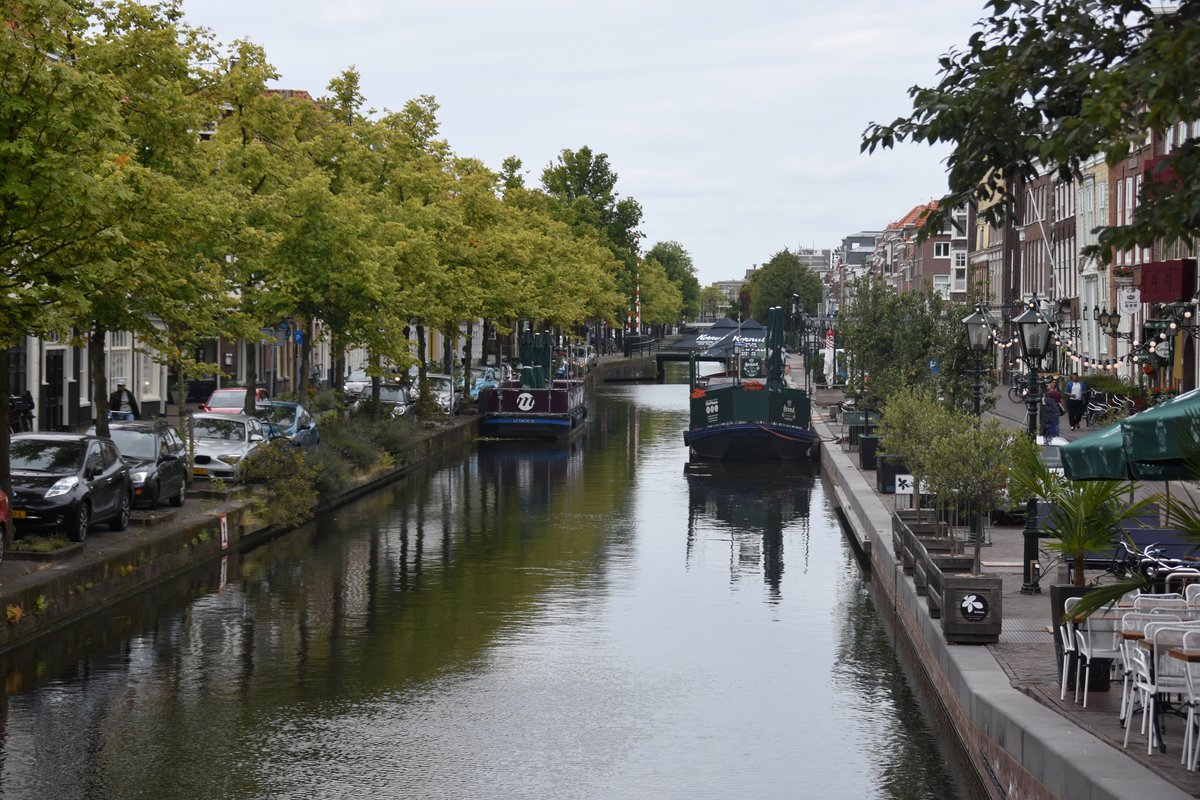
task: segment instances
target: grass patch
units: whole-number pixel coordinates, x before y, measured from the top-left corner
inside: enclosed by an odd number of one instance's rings
[[[69,543],[65,536],[60,534],[46,536],[28,536],[14,541],[11,550],[17,552],[50,553],[66,547]]]

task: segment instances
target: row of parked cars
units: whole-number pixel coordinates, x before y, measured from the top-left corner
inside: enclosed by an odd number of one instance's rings
[[[109,421],[109,438],[97,436],[94,426],[84,434],[42,432],[14,434],[10,451],[13,492],[7,498],[0,491],[0,523],[19,532],[63,531],[72,541],[83,541],[93,525],[106,522],[112,530],[123,530],[128,526],[132,507],[183,506],[190,476],[237,480],[242,463],[266,442],[279,438],[299,447],[312,447],[320,440],[316,420],[301,404],[256,398],[256,415],[244,415],[245,390],[217,390],[191,419],[195,458],[190,465],[183,437],[165,420]]]
[[[381,377],[380,403],[394,416],[401,416],[407,413],[415,402],[416,374],[388,373]],[[455,380],[449,375],[437,373],[427,373],[427,379],[439,411],[453,415],[458,414],[463,402],[461,375]],[[360,407],[371,398],[371,377],[362,369],[350,373],[343,385],[345,393],[353,398],[352,407]]]

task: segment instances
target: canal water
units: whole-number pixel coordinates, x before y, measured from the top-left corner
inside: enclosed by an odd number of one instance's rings
[[[686,389],[679,385],[602,388],[593,397],[587,439],[559,448],[482,443],[467,459],[430,469],[250,552],[186,575],[18,651],[1,655],[0,796],[7,798],[788,798],[802,797],[951,798],[962,794],[898,667],[824,487],[809,467],[685,468]]]

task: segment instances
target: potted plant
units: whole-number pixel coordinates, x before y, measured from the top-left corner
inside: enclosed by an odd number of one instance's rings
[[[1156,498],[1129,503],[1131,482],[1114,480],[1070,481],[1050,470],[1042,458],[1040,448],[1027,438],[1014,448],[1012,463],[1007,472],[1009,490],[1014,496],[1039,497],[1051,505],[1044,529],[1053,537],[1046,546],[1059,552],[1072,566],[1072,584],[1050,586],[1051,618],[1055,628],[1063,622],[1065,602],[1069,597],[1089,596],[1076,607],[1078,614],[1087,614],[1114,601],[1138,584],[1125,581],[1098,588],[1088,586],[1084,565],[1089,554],[1110,552],[1122,530],[1121,523],[1142,513]],[[1107,689],[1107,682],[1099,681],[1091,688],[1101,690]],[[1061,661],[1061,643],[1056,636],[1056,650]]]

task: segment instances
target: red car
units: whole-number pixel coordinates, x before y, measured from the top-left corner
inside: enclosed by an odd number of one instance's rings
[[[0,561],[3,558],[5,546],[5,540],[9,532],[14,530],[8,495],[0,489],[0,523],[3,527],[0,530]]]
[[[198,410],[206,412],[229,413],[240,413],[244,410],[247,388],[230,388],[228,389],[218,389],[213,392],[205,403],[199,405]],[[255,405],[266,402],[270,400],[269,394],[265,388],[257,388],[255,392]]]

